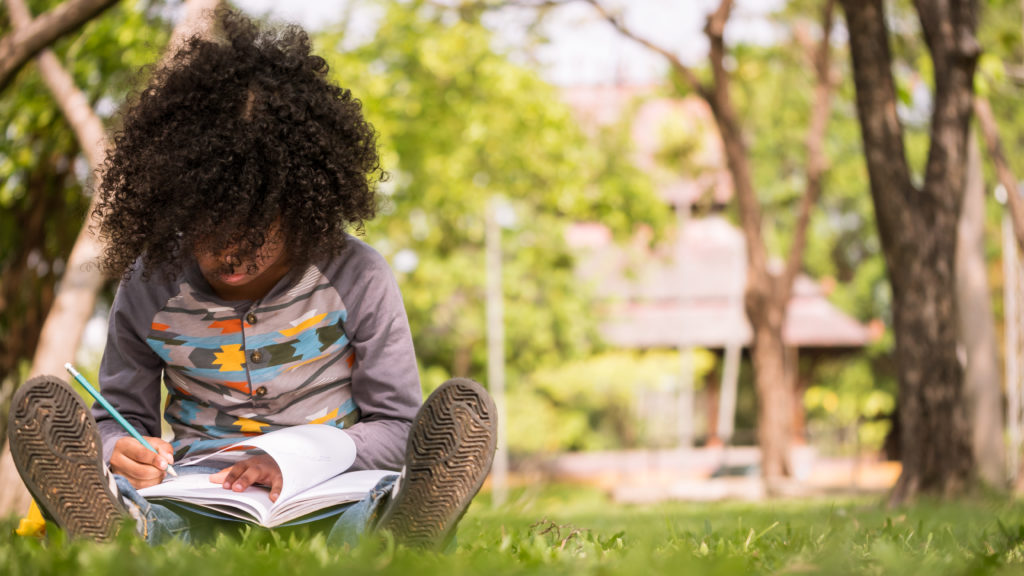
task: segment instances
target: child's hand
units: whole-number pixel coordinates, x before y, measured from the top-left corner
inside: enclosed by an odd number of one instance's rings
[[[283,480],[281,471],[277,463],[269,456],[264,454],[249,458],[210,476],[210,481],[214,483],[221,483],[223,488],[239,492],[243,491],[250,486],[257,483],[270,486],[270,493],[269,497],[272,502],[277,500],[282,488]]]
[[[173,449],[169,443],[159,438],[149,437],[144,437],[160,454],[154,453],[146,448],[137,440],[127,436],[119,439],[116,443],[110,459],[110,467],[111,471],[128,479],[132,486],[138,489],[158,484],[163,480],[168,465],[173,463]]]

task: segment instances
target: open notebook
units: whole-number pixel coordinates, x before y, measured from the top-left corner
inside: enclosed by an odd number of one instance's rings
[[[354,462],[356,451],[354,443],[344,431],[329,425],[309,424],[281,429],[259,436],[244,439],[217,452],[175,468],[180,475],[176,478],[168,476],[163,483],[139,490],[140,495],[151,501],[168,500],[180,502],[193,509],[197,507],[211,512],[268,527],[279,526],[336,506],[363,499],[382,477],[397,474],[393,471],[373,470],[345,472]],[[241,460],[259,452],[265,453],[276,461],[282,472],[283,486],[276,503],[269,500],[269,488],[253,485],[241,493],[228,490],[209,480],[209,474],[190,474],[188,469],[210,459],[220,462]]]

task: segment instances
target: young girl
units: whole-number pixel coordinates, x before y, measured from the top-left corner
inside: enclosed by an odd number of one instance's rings
[[[114,533],[126,509],[152,543],[172,535],[187,539],[199,520],[183,510],[146,502],[135,490],[161,482],[170,463],[182,464],[251,435],[300,424],[325,424],[343,429],[357,445],[356,469],[404,470],[401,481],[392,476],[336,520],[331,539],[349,542],[362,529],[385,528],[410,545],[439,546],[451,540],[455,526],[487,474],[495,446],[495,410],[481,386],[461,378],[444,384],[420,410],[421,392],[411,335],[398,287],[385,260],[367,244],[346,233],[375,215],[375,184],[383,176],[376,149],[376,135],[350,92],[328,82],[326,61],[312,53],[307,35],[296,27],[263,30],[237,12],[219,11],[217,39],[192,38],[153,78],[128,108],[104,167],[99,193],[100,237],[105,241],[104,270],[123,277],[110,314],[108,339],[99,374],[102,393],[157,448],[159,455],[144,448],[98,406],[88,415],[74,393],[56,377],[34,379],[18,390],[11,412],[11,450],[25,483],[44,511],[71,534],[104,539]],[[255,483],[270,486],[272,501],[281,490],[281,473],[272,459],[258,455],[212,474],[211,481],[238,492]],[[161,439],[161,413],[175,435],[170,443]],[[161,381],[166,385],[167,400],[161,411]]]

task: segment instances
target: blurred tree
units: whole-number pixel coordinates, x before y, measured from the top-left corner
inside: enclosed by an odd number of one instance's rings
[[[564,237],[566,224],[583,219],[608,223],[619,236],[627,236],[639,222],[660,230],[670,216],[645,177],[628,162],[629,154],[620,140],[602,149],[586,138],[553,87],[493,50],[491,34],[474,18],[451,18],[446,9],[421,2],[389,3],[371,40],[352,48],[344,30],[319,37],[336,79],[363,100],[367,115],[379,131],[384,158],[392,179],[383,186],[385,209],[367,228],[368,239],[392,261],[402,288],[427,389],[451,375],[480,377],[485,373],[484,318],[484,210],[490,196],[505,197],[511,221],[504,230],[506,343],[510,389],[521,376],[540,367],[573,360],[594,350],[600,343],[585,288],[578,284]]]
[[[931,58],[934,85],[930,144],[923,182],[916,185],[907,161],[901,122],[897,114],[898,98],[892,72],[893,61],[882,0],[860,1],[842,0],[849,31],[858,107],[874,205],[894,295],[893,310],[900,381],[900,416],[902,435],[902,473],[889,501],[894,504],[904,502],[923,492],[951,496],[963,493],[973,485],[973,454],[963,401],[964,375],[956,353],[957,328],[954,262],[958,218],[964,194],[968,127],[971,115],[973,74],[980,49],[976,38],[977,4],[970,0],[935,3],[921,0],[915,4]]]
[[[838,87],[826,144],[831,162],[825,179],[828,192],[821,198],[810,227],[806,266],[813,276],[821,277],[834,303],[863,321],[880,319],[891,325],[891,294],[869,194],[863,194],[867,176],[857,118],[854,88],[848,62],[835,64],[843,80]],[[809,94],[782,43],[761,47],[737,47],[737,77],[740,90],[737,100],[745,120],[753,125],[751,144],[758,190],[765,202],[766,231],[770,245],[784,246],[794,219],[797,196],[792,162],[771,162],[779,149],[791,150],[797,142],[791,116],[800,113]],[[998,273],[993,275],[994,285],[986,291],[980,271],[999,264],[999,218],[992,219],[995,203],[990,201],[988,214],[980,213],[970,236],[971,252],[960,251],[958,270],[974,269],[971,281],[977,288],[958,294],[961,317],[975,325],[974,329],[960,330],[968,374],[968,403],[976,413],[971,419],[979,474],[994,488],[1004,484],[1000,370],[992,356],[998,349],[997,335],[992,332],[992,307],[997,307],[1001,296]],[[914,181],[922,182],[929,141],[931,91],[923,75],[930,67],[930,59],[913,6],[905,1],[888,4],[898,110],[903,124],[909,165]],[[1020,1],[1003,0],[987,4],[979,31],[986,54],[981,57],[976,85],[979,126],[984,126],[981,107],[986,95],[999,96],[1001,113],[1014,119],[1021,88],[1014,85],[1013,64],[1021,58]],[[867,349],[876,386],[863,397],[875,397],[877,392],[895,395],[897,384],[893,339],[890,334]],[[775,23],[784,28],[818,3],[814,1],[790,0]],[[829,364],[820,366],[814,379],[817,387],[838,389],[839,383],[829,384],[836,367]],[[1003,135],[1012,139],[1024,131],[1024,123],[1004,126]],[[980,245],[981,224],[987,224],[985,245]],[[827,417],[835,412],[818,411],[812,414]],[[998,161],[996,174],[1006,183]],[[878,428],[882,423],[870,422],[863,425]],[[957,245],[966,246],[968,241],[961,239]]]
[[[630,30],[617,15],[611,13],[597,0],[586,0],[622,34],[655,51],[667,59],[680,84],[706,101],[712,110],[723,145],[727,165],[732,177],[739,220],[745,237],[748,261],[745,309],[753,331],[753,358],[759,407],[758,418],[758,441],[762,455],[762,472],[769,493],[781,491],[791,469],[788,459],[794,398],[792,366],[787,367],[785,347],[782,336],[783,325],[795,278],[803,266],[804,251],[812,208],[820,195],[827,160],[823,146],[834,80],[830,71],[829,54],[833,7],[833,0],[827,0],[823,7],[819,42],[809,42],[807,60],[815,78],[807,132],[803,143],[807,151],[801,167],[804,185],[788,253],[781,272],[773,272],[763,231],[762,206],[755,185],[750,149],[745,132],[746,125],[738,113],[733,83],[736,54],[729,54],[724,41],[724,30],[733,7],[733,0],[723,0],[708,18],[705,32],[710,42],[709,63],[712,80],[705,82],[673,53]]]
[[[29,146],[53,137],[70,142],[69,134],[73,132],[81,157],[69,146],[64,171],[77,164],[77,181],[67,187],[67,178],[53,180],[60,194],[66,186],[85,208],[84,226],[82,213],[71,212],[71,220],[59,222],[56,237],[64,239],[51,262],[40,247],[55,244],[47,238],[40,238],[40,228],[24,236],[15,232],[4,240],[16,247],[14,259],[0,259],[0,265],[12,271],[2,279],[0,294],[23,298],[26,283],[31,281],[25,270],[30,263],[42,283],[44,298],[30,299],[32,312],[9,306],[7,297],[0,301],[0,331],[6,322],[26,339],[10,340],[4,350],[0,379],[3,394],[0,403],[6,404],[21,375],[14,371],[28,354],[33,358],[28,375],[61,373],[62,364],[73,357],[103,281],[95,262],[100,250],[91,230],[92,208],[78,193],[90,187],[105,155],[106,144],[103,123],[95,109],[99,105],[110,114],[141,67],[152,61],[153,45],[139,47],[140,41],[165,38],[165,24],[153,5],[132,5],[89,24],[81,37],[75,39],[63,57],[71,60],[82,51],[95,58],[86,63],[75,62],[70,72],[55,52],[45,48],[38,52],[38,71],[48,91],[68,125],[58,124],[53,132],[40,126],[22,133]],[[23,507],[27,495],[11,465],[5,442],[0,464],[0,483],[4,488],[0,514]],[[57,220],[46,212],[53,207],[46,190],[18,189],[18,178],[8,179],[10,196],[34,207],[28,211],[47,223]],[[218,0],[190,0],[186,13],[176,28],[175,41],[180,43],[187,34],[198,31],[201,13],[216,6]],[[23,0],[6,0],[15,32],[31,29],[36,21]],[[77,219],[78,231],[67,257],[67,239],[73,236],[67,225]],[[80,89],[75,73],[84,68],[87,72],[87,92]],[[40,108],[47,124],[56,118],[51,103]],[[27,334],[22,317],[39,322],[29,325]],[[64,5],[46,13],[65,13]],[[12,137],[12,152],[17,152],[18,140]],[[17,176],[18,165],[5,166]],[[39,92],[27,92],[36,100]],[[25,110],[16,107],[20,118]],[[0,440],[6,434],[0,426]],[[32,158],[22,158],[28,165]]]
[[[966,400],[969,410],[978,475],[991,487],[1005,486],[1001,371],[997,363],[998,335],[993,324],[993,309],[998,312],[1001,299],[999,208],[989,195],[987,205],[968,207],[971,202],[984,201],[986,182],[977,182],[974,199],[965,194],[957,256],[958,279],[962,288],[957,295],[961,318],[968,324],[960,329],[961,361],[966,361]],[[852,74],[844,74],[836,109],[849,111],[830,123],[829,143],[843,142],[844,152],[835,155],[828,190],[820,212],[841,228],[812,226],[812,230],[841,230],[836,245],[811,238],[808,269],[825,271],[834,263],[839,281],[832,300],[862,319],[880,318],[892,325],[892,299],[871,206],[870,195],[863,194],[864,171],[859,128],[856,122]],[[915,9],[909,2],[894,2],[887,5],[898,113],[903,127],[911,180],[922,183],[928,154],[932,88],[927,84],[931,61]],[[978,32],[984,50],[975,80],[977,118],[984,129],[986,96],[999,97],[1001,113],[1013,119],[1021,93],[1002,63],[1018,61],[1021,53],[1020,8],[1019,0],[1002,0],[987,3]],[[886,334],[885,340],[868,348],[879,388],[896,393],[896,362],[891,334]],[[1017,119],[1017,125],[1006,125],[1005,135],[1021,134],[1024,127]],[[848,209],[835,211],[829,207],[840,197]],[[842,269],[854,271],[853,282],[843,283]],[[898,429],[888,443],[887,447],[898,451]],[[998,175],[1002,181],[1001,168],[988,178],[990,187]],[[852,258],[860,259],[860,266],[847,267]],[[847,133],[852,128],[856,133],[852,140]],[[843,169],[845,163],[856,170]],[[855,159],[855,165],[844,160]]]
[[[978,474],[990,486],[996,488],[1005,486],[1002,397],[1002,384],[996,356],[998,340],[993,321],[993,309],[1001,298],[1000,286],[989,286],[988,270],[999,263],[999,241],[998,218],[992,218],[995,203],[991,201],[987,212],[984,203],[984,182],[976,181],[974,188],[967,187],[958,228],[957,270],[958,287],[957,298],[961,325],[958,331],[959,359],[965,367],[965,403],[968,407]],[[931,59],[914,6],[908,2],[893,2],[886,6],[893,61],[892,73],[897,95],[897,111],[902,124],[911,179],[916,183],[924,182],[930,139],[930,112],[934,98],[929,81]],[[979,30],[986,52],[999,47],[1007,22],[1019,23],[1019,4],[1014,0],[998,6],[990,3],[985,12],[989,23],[980,25]],[[877,375],[887,389],[895,378],[896,359],[891,345],[884,347],[872,346]],[[984,72],[998,62],[998,57],[990,53],[979,60],[979,75],[975,77],[976,101],[987,92]],[[883,282],[874,299],[885,312],[879,316],[892,325],[891,298],[888,282]],[[873,234],[870,265],[863,269],[884,278],[885,266],[877,240]],[[865,177],[859,175],[848,183],[860,191]],[[862,205],[870,205],[870,196],[858,192]],[[887,446],[898,451],[898,437],[892,437]],[[869,209],[858,213],[867,217],[875,225]],[[984,120],[978,107],[978,120]],[[1000,280],[997,273],[991,280]]]
[[[517,423],[509,431],[508,443],[512,453],[537,453],[579,450],[613,450],[674,446],[678,435],[678,404],[674,400],[674,380],[678,379],[679,363],[678,353],[670,351],[653,351],[643,352],[618,350],[601,353],[582,360],[567,362],[539,370],[530,375],[530,386],[517,386],[509,396],[509,421]],[[702,351],[695,356],[695,382],[701,382],[714,363],[714,357],[710,352]],[[656,410],[647,410],[646,418],[637,418],[646,397],[657,403]],[[668,417],[657,418],[658,413]]]
[[[80,35],[72,35],[56,43],[52,50],[38,50],[40,66],[20,73],[15,90],[8,90],[0,100],[0,116],[5,117],[6,137],[0,141],[0,217],[0,271],[0,409],[3,413],[17,383],[31,371],[26,361],[36,355],[39,339],[61,287],[65,293],[77,287],[86,295],[74,313],[76,321],[63,323],[56,331],[77,343],[102,283],[96,270],[83,270],[67,263],[88,212],[92,173],[102,156],[103,126],[91,109],[98,105],[109,107],[104,113],[112,112],[112,103],[121,99],[137,69],[152,59],[151,49],[138,44],[143,36],[160,38],[161,21],[135,2],[127,2],[85,25]],[[2,442],[4,459],[0,460],[1,514],[22,509],[27,496],[7,458],[6,442]],[[0,25],[25,30],[33,23],[24,3],[9,0],[10,21]],[[48,14],[59,12],[52,2],[36,2],[29,8]],[[58,346],[61,361],[56,366],[71,359],[65,346]],[[0,426],[0,442],[6,438],[5,426]],[[65,305],[60,308],[66,313],[77,307]],[[72,62],[66,70],[60,61]],[[8,32],[6,37],[17,37],[17,32]]]
[[[807,158],[805,120],[814,104],[815,78],[807,58],[820,31],[808,17],[821,9],[820,0],[790,0],[782,9],[764,16],[775,29],[783,32],[776,41],[762,46],[735,40],[730,52],[734,58],[733,94],[749,148],[754,186],[763,208],[763,234],[770,254],[785,254],[791,247],[806,183],[804,168]],[[890,319],[890,291],[869,194],[865,190],[867,175],[856,112],[855,95],[845,44],[832,40],[832,73],[835,86],[823,149],[828,162],[822,177],[822,190],[808,225],[804,270],[817,280],[831,302],[860,321],[878,326]],[[893,342],[890,335],[851,355],[804,355],[801,365],[812,387],[807,393],[815,397],[796,398],[806,406],[817,405],[825,389],[853,403],[849,406],[877,405],[875,399],[885,397],[888,411],[861,413],[861,437],[869,430],[871,438],[888,429],[897,386],[893,360]],[[814,441],[854,425],[841,410],[809,410],[809,440]],[[835,377],[854,365],[871,368],[872,386],[844,387],[843,380]],[[846,433],[844,450],[849,451],[859,436]],[[867,448],[877,448],[877,441],[861,444]]]
[[[1000,207],[989,201],[989,221],[990,237],[998,240],[1001,216],[1007,209],[1019,244],[1024,249],[1024,206],[1020,195],[1011,193],[1019,188],[1018,176],[1024,168],[1020,151],[1024,138],[1024,118],[1019,105],[1024,87],[1024,31],[1021,25],[1024,7],[1019,0],[992,0],[984,4],[979,27],[979,36],[985,51],[979,60],[975,84],[975,96],[974,109],[989,161],[989,186],[994,187],[997,181],[1007,192],[1007,207]],[[995,273],[994,279],[996,286],[994,297],[996,311],[1002,302],[1001,274]],[[1017,480],[1017,491],[1022,488],[1020,470],[1008,470],[1007,476]],[[989,241],[990,258],[995,261],[997,240]],[[1015,354],[1013,350],[1003,346],[1004,354]],[[978,457],[982,467],[984,454],[979,452]],[[1007,380],[1007,387],[1020,385]],[[1019,455],[1008,460],[1020,462]],[[1001,313],[996,323],[1003,323]],[[998,264],[992,267],[999,270]]]
[[[5,137],[0,141],[0,217],[4,221],[0,228],[0,347],[0,380],[8,393],[27,367],[23,363],[34,354],[40,330],[54,295],[55,284],[65,273],[67,257],[87,210],[92,172],[72,127],[62,115],[52,91],[34,67],[22,72],[15,87],[0,98],[0,116],[4,117]],[[58,59],[72,62],[66,70],[78,85],[86,86],[81,94],[85,105],[99,106],[107,116],[124,94],[138,68],[152,59],[152,48],[140,44],[143,37],[160,39],[160,20],[133,1],[118,7],[86,25],[81,34],[60,41],[53,48]],[[40,1],[31,6],[42,11],[57,3]],[[11,23],[2,21],[0,30],[7,30]]]

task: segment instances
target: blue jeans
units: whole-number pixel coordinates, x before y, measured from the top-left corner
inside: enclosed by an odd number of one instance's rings
[[[177,539],[190,543],[204,541],[227,529],[236,529],[245,524],[240,521],[203,515],[186,506],[171,502],[161,503],[151,503],[141,496],[125,477],[114,475],[118,490],[130,513],[136,520],[137,531],[149,544],[157,545],[172,539]],[[328,544],[336,546],[357,544],[360,536],[375,527],[384,506],[388,502],[392,488],[398,476],[397,474],[382,478],[366,497],[343,508],[330,517],[318,520],[316,527],[330,528],[327,540]],[[213,474],[220,468],[194,466],[178,468],[179,474]]]

